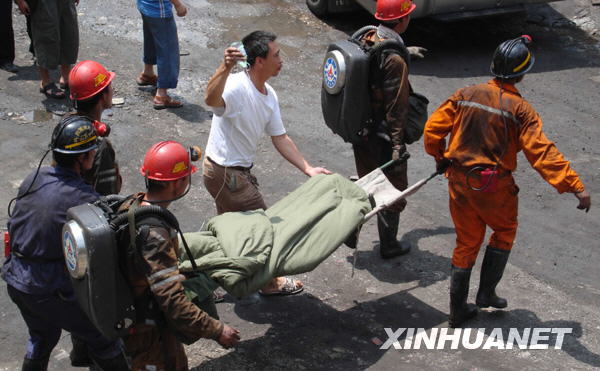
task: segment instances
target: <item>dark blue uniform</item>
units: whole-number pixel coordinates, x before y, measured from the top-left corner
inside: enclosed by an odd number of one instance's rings
[[[77,303],[63,257],[61,238],[63,225],[66,220],[66,213],[69,208],[88,202],[95,202],[99,196],[77,173],[64,167],[42,167],[31,193],[16,202],[13,214],[8,223],[12,253],[2,268],[2,277],[7,283],[8,294],[19,308],[29,330],[30,337],[25,358],[42,359],[48,356],[60,338],[61,330],[65,329],[86,343],[89,349],[96,357],[104,359],[115,357],[120,353],[120,343],[104,338],[89,320]],[[35,176],[32,172],[21,184],[19,194],[24,193]]]

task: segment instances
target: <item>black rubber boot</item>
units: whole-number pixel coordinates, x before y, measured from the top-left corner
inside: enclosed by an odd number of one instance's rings
[[[49,360],[49,356],[43,359],[34,359],[24,358],[24,359],[22,366],[22,371],[47,371],[47,368]]]
[[[117,356],[113,358],[107,359],[101,359],[92,355],[93,360],[96,368],[90,368],[96,371],[129,371],[130,369],[129,363],[123,353],[122,353]]]
[[[401,244],[396,238],[398,230],[400,213],[396,212],[387,211],[383,210],[377,214],[379,238],[380,238],[380,254],[383,259],[388,259],[406,254],[410,251],[411,247],[406,244]]]
[[[471,269],[457,268],[459,267],[452,266],[450,292],[450,305],[449,326],[453,328],[458,327],[464,322],[476,316],[477,314],[477,307],[473,304],[467,304],[467,300],[468,294]]]
[[[503,298],[498,297],[495,292],[496,287],[503,275],[504,270],[506,266],[510,252],[509,250],[502,250],[488,246],[482,263],[480,282],[480,286],[476,298],[476,304],[480,307],[492,307],[500,309],[507,307],[507,300]]]
[[[75,336],[71,335],[72,349],[69,356],[71,363],[72,367],[89,367],[93,365],[93,362],[89,355],[87,345],[81,340]]]

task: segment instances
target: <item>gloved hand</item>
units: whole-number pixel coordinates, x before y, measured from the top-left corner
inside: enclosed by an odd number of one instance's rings
[[[436,161],[436,170],[437,174],[444,174],[450,165],[451,165],[452,161],[448,159],[444,158],[440,159],[442,160]]]
[[[425,53],[428,51],[426,48],[417,46],[411,46],[407,47],[409,53],[412,58],[417,58],[421,59],[425,57],[424,54]]]
[[[406,146],[404,145],[400,145],[398,146],[394,146],[392,150],[392,160],[395,161],[399,160],[406,151]]]

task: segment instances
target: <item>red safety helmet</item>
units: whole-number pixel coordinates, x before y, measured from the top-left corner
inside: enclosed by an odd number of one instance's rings
[[[161,181],[172,181],[189,175],[196,172],[197,168],[191,164],[193,154],[182,145],[175,141],[163,141],[155,144],[148,150],[145,156],[143,164],[140,171],[146,178]]]
[[[382,21],[389,21],[399,19],[408,15],[415,10],[416,6],[411,0],[378,0],[376,5],[376,9],[375,18]]]
[[[116,74],[108,71],[99,63],[91,60],[86,60],[78,63],[74,66],[69,75],[70,98],[79,101],[89,99],[101,91],[110,84]]]

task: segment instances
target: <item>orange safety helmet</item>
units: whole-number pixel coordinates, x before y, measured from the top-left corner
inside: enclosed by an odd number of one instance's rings
[[[108,71],[99,63],[91,60],[86,60],[78,63],[74,66],[69,75],[69,82],[70,98],[79,101],[89,99],[101,91],[110,84],[116,74]]]
[[[411,0],[378,0],[376,5],[376,9],[375,18],[382,21],[389,21],[399,19],[408,15],[415,10],[416,6]]]
[[[162,141],[153,145],[147,152],[145,156],[143,165],[140,169],[141,174],[150,179],[161,181],[172,181],[189,175],[196,172],[197,168],[190,163],[195,154],[188,150],[182,145],[175,141]]]

